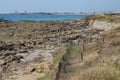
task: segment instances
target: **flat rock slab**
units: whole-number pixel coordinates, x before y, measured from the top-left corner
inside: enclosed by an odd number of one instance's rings
[[[40,57],[42,57],[43,60],[51,60],[52,58],[52,54],[51,53],[55,51],[53,50],[34,50],[34,51],[29,53],[28,55],[24,56],[23,62],[24,61],[25,62],[32,61],[37,58]]]

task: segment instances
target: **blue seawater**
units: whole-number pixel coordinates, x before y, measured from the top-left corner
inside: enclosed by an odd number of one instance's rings
[[[57,20],[74,20],[83,18],[89,15],[61,15],[47,14],[0,14],[0,19],[10,20],[15,21],[28,20],[39,21],[50,20],[54,20],[52,21]]]

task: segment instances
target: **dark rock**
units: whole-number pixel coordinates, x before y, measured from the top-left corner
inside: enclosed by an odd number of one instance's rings
[[[14,50],[14,44],[8,44],[10,45],[6,46],[8,50]]]
[[[2,56],[2,53],[0,51],[0,56]]]
[[[30,46],[26,48],[31,49],[34,48],[32,47],[34,46]]]
[[[36,71],[36,68],[32,68],[30,72],[31,73]]]
[[[18,53],[28,53],[28,51],[26,50],[19,50]]]
[[[22,49],[26,47],[27,46],[23,43],[19,43],[18,46],[19,49]]]
[[[14,51],[6,51],[1,54],[4,56],[15,55],[17,53]]]
[[[0,51],[4,50],[8,50],[7,49],[5,45],[0,45]]]
[[[21,55],[16,55],[15,58],[15,60],[22,59],[24,57]]]

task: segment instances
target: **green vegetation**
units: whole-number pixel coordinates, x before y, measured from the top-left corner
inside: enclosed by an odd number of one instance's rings
[[[54,56],[53,62],[55,65],[58,64],[58,63],[63,55],[66,53],[66,49],[68,46],[68,44],[64,44],[61,48],[56,50],[53,56]]]
[[[77,57],[80,53],[80,46],[79,46],[76,44],[72,43],[72,45],[69,53],[68,54],[68,59],[72,59],[76,58],[76,55]]]
[[[38,67],[36,71],[39,73],[43,73],[44,72],[44,68],[45,67],[41,66],[39,68]]]

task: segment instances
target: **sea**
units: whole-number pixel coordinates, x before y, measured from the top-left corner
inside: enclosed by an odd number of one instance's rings
[[[60,20],[75,20],[83,18],[89,15],[83,15],[79,14],[75,15],[76,14],[72,15],[74,14],[0,14],[0,19],[9,20],[15,21],[28,20],[36,21],[40,21],[53,20],[51,21]]]

